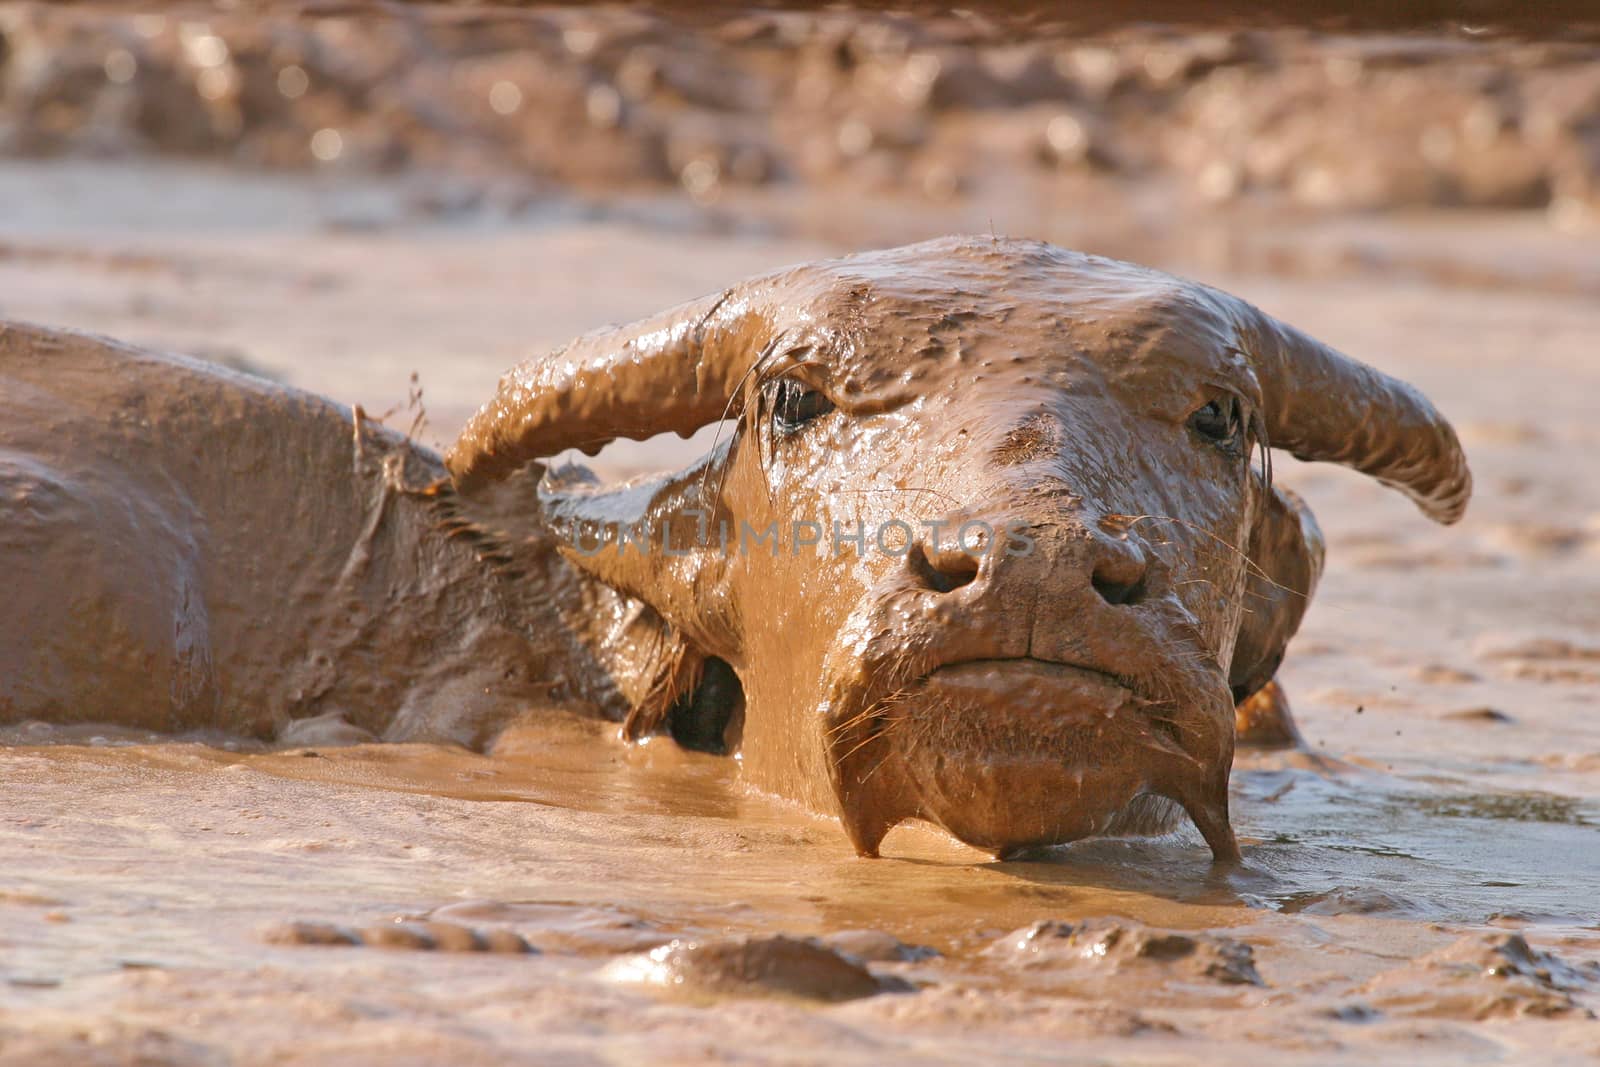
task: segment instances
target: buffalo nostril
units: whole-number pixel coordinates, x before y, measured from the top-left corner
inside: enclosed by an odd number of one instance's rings
[[[912,574],[923,587],[942,593],[946,593],[968,584],[977,577],[979,570],[979,560],[974,556],[959,550],[940,551],[937,547],[931,557],[921,542],[912,543],[907,556],[908,565]]]
[[[1147,562],[1142,553],[1136,549],[1119,547],[1119,551],[1104,557],[1097,562],[1091,577],[1093,587],[1103,600],[1112,605],[1129,605],[1138,603],[1144,597]]]

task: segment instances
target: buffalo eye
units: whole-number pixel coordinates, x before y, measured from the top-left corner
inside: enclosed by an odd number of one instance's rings
[[[1210,401],[1191,414],[1189,424],[1196,434],[1206,441],[1228,452],[1237,452],[1242,444],[1243,428],[1242,412],[1238,400],[1233,397],[1219,397]]]
[[[771,400],[774,426],[780,434],[791,434],[800,430],[805,424],[833,410],[834,406],[825,394],[795,379],[780,379],[774,386]]]

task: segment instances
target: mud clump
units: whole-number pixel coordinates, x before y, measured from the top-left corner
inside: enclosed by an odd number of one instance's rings
[[[1600,212],[1599,45],[1583,40],[1549,43],[1445,35],[1330,37],[1289,28],[1188,30],[1152,25],[1090,31],[957,15],[916,19],[878,12],[752,12],[714,21],[670,11],[531,7],[514,12],[361,12],[306,19],[285,11],[218,12],[203,21],[36,4],[10,5],[1,60],[0,145],[11,154],[158,154],[232,159],[252,166],[489,169],[585,187],[676,187],[703,202],[728,189],[777,183],[849,186],[943,202],[982,190],[998,173],[1069,191],[1101,179],[1163,178],[1205,203],[1269,194],[1317,211],[1450,206],[1547,209],[1558,223]]]
[[[887,933],[876,930],[847,930],[823,936],[821,940],[827,947],[860,961],[890,963],[905,962],[916,963],[938,958],[941,954],[936,950],[927,946],[907,944]]]
[[[873,975],[863,964],[812,939],[797,939],[781,936],[698,941],[675,940],[646,953],[619,959],[605,969],[604,976],[613,981],[639,984],[689,996],[780,996],[829,1002],[854,1000],[887,992],[908,992],[913,987],[898,978]]]
[[[1103,919],[1091,919],[1076,923],[1045,919],[1006,935],[985,951],[987,957],[1005,960],[1035,978],[1049,979],[1058,976],[1069,982],[1076,978],[1155,967],[1223,985],[1265,986],[1255,966],[1252,948],[1243,942],[1207,934],[1189,934],[1150,928],[1137,923]]]
[[[262,933],[262,939],[270,944],[288,946],[360,946],[390,949],[451,952],[485,952],[511,954],[535,953],[539,951],[514,931],[495,928],[481,930],[452,923],[435,921],[375,925],[357,930],[331,923],[296,921],[270,927]]]
[[[1572,994],[1600,990],[1600,965],[1589,963],[1573,965],[1548,952],[1533,948],[1520,934],[1472,935],[1425,957],[1410,966],[1377,976],[1366,988],[1371,1000],[1388,1012],[1479,1021],[1497,1018],[1577,1016],[1594,1017]]]

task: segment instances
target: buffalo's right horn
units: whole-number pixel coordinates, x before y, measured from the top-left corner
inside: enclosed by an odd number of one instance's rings
[[[775,334],[772,294],[786,283],[782,275],[737,286],[630,325],[593,332],[545,356],[524,361],[501,378],[496,395],[471,418],[444,460],[456,486],[465,491],[506,477],[527,462],[576,447],[591,455],[617,437],[641,440],[670,430],[686,437],[703,426],[737,413],[738,389],[748,369]]]

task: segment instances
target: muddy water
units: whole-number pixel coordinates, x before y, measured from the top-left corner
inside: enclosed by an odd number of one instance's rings
[[[0,896],[0,1056],[48,1049],[68,1062],[94,1044],[157,1046],[165,1056],[229,1047],[251,1063],[273,1051],[312,1059],[405,1046],[423,1062],[532,1049],[672,1061],[709,1046],[731,1052],[778,1026],[809,1052],[864,1062],[893,1049],[961,1057],[1003,1035],[1026,1058],[1068,1038],[1136,1058],[1175,1054],[1193,1041],[1260,1041],[1315,1058],[1400,1042],[1419,1058],[1549,1043],[1577,1054],[1596,1049],[1587,1010],[1600,1003],[1600,862],[1600,801],[1486,789],[1444,774],[1421,780],[1307,755],[1254,756],[1236,771],[1235,818],[1247,859],[1244,870],[1220,876],[1194,832],[1152,841],[1080,843],[1029,862],[996,863],[927,828],[894,830],[879,862],[856,859],[835,823],[740,786],[736,761],[679,751],[668,739],[626,746],[603,724],[560,718],[510,734],[492,755],[414,744],[233,753],[217,745],[81,735],[0,753],[0,853],[10,857]],[[760,957],[776,992],[719,957],[663,985],[637,979],[681,941],[700,951],[770,953],[771,937],[821,937],[816,958]],[[522,936],[539,955],[403,951],[416,924]],[[325,947],[295,929],[352,930],[365,946]]]
[[[594,862],[596,902],[656,909],[671,899],[692,916],[710,878],[751,909],[750,930],[819,923],[810,933],[857,925],[881,926],[945,949],[987,924],[1013,927],[1038,916],[1040,898],[1061,902],[1101,895],[1126,917],[1187,928],[1255,922],[1248,910],[1328,915],[1354,913],[1456,924],[1534,925],[1554,933],[1600,929],[1600,798],[1484,788],[1480,780],[1440,772],[1417,778],[1371,770],[1321,754],[1244,754],[1235,772],[1234,807],[1250,859],[1242,872],[1215,872],[1193,831],[1151,840],[1092,841],[1043,852],[1025,862],[998,863],[931,828],[906,828],[891,843],[896,864],[857,863],[838,836],[836,822],[740,784],[737,760],[686,752],[665,737],[627,745],[610,725],[558,715],[545,724],[515,728],[490,755],[429,745],[370,745],[242,753],[200,743],[142,742],[97,731],[86,746],[69,736],[45,747],[9,751],[26,769],[61,777],[127,774],[136,780],[212,779],[262,776],[337,790],[355,788],[496,807],[514,819],[516,804],[533,805],[579,823],[648,819],[680,827],[684,842],[727,839],[708,856],[684,855],[630,889],[629,857]],[[796,876],[820,868],[832,874],[813,888],[837,890],[839,900],[792,893]],[[983,891],[964,901],[950,895],[972,866],[988,872]],[[720,870],[730,852],[752,854],[758,841],[764,854],[741,858],[748,882],[731,884]],[[908,896],[885,908],[877,894],[897,889]],[[1009,880],[1038,888],[1015,894],[1000,890]]]

